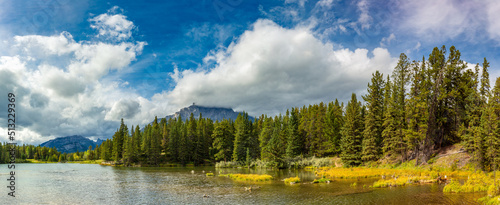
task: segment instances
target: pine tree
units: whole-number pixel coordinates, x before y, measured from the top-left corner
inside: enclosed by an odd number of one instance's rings
[[[153,125],[151,131],[150,140],[150,150],[149,154],[150,160],[150,164],[155,165],[159,164],[159,160],[161,152],[161,140],[160,142],[161,134],[160,125],[158,124],[158,120],[156,116],[155,115],[155,120],[153,121]]]
[[[419,164],[419,160],[420,150],[424,148],[422,143],[426,136],[427,131],[428,115],[428,104],[429,96],[428,80],[426,74],[425,59],[424,57],[421,63],[413,63],[412,76],[412,83],[408,101],[407,106],[408,116],[408,127],[405,133],[406,133],[405,140],[409,149],[413,151],[416,157],[416,164]]]
[[[192,156],[191,149],[188,137],[187,136],[188,127],[187,123],[183,123],[180,127],[179,138],[179,147],[178,151],[179,157],[179,161],[180,161],[182,165],[186,165],[189,161],[191,156]],[[179,119],[178,121],[180,121],[180,116]]]
[[[356,166],[361,164],[361,157],[362,145],[361,147],[362,134],[360,130],[362,124],[361,113],[361,103],[357,101],[356,94],[353,93],[351,99],[348,103],[346,109],[345,122],[342,131],[341,147],[342,151],[341,156],[340,156],[344,164],[348,166]]]
[[[233,160],[234,161],[238,161],[242,162],[246,160],[246,148],[249,148],[248,144],[249,138],[251,134],[252,123],[248,118],[248,114],[244,112],[243,114],[239,114],[235,122],[235,127],[236,131],[234,143]]]
[[[499,119],[500,109],[500,76],[497,80],[489,98],[485,115],[482,116],[482,128],[484,133],[486,144],[485,142],[486,147],[485,154],[487,158],[488,164],[490,165],[490,169],[497,170],[500,162],[500,129],[499,125],[500,123]]]
[[[200,146],[199,137],[197,134],[197,123],[194,117],[194,113],[191,113],[189,119],[187,123],[187,137],[189,145],[190,151],[193,155],[191,155],[192,158],[195,165],[198,165],[202,161],[201,157],[201,153]]]
[[[216,122],[212,137],[214,139],[213,143],[213,147],[216,151],[214,157],[216,161],[225,161],[231,160],[233,149],[233,145],[234,137],[231,131],[230,124],[231,123],[227,120],[225,119],[220,122]]]
[[[288,134],[287,146],[286,153],[287,157],[292,158],[302,154],[303,141],[302,137],[299,133],[299,128],[298,109],[296,109],[292,108],[291,113],[291,115],[289,119],[288,128],[289,129]]]
[[[269,156],[269,163],[270,163],[272,167],[281,168],[285,167],[284,155],[285,157],[285,152],[282,145],[285,143],[281,141],[280,134],[282,127],[282,117],[275,116],[274,121],[273,131],[270,139],[267,145],[267,149]]]
[[[487,98],[487,96],[489,96],[490,85],[488,68],[489,66],[489,61],[488,63],[485,57],[484,60],[482,70],[481,82],[480,93],[482,100],[483,103],[485,103]]]
[[[398,142],[397,149],[401,154],[402,160],[406,160],[406,144],[404,141],[404,132],[407,128],[406,115],[406,99],[405,101],[406,93],[406,87],[409,82],[409,67],[410,63],[408,58],[403,52],[400,56],[398,63],[393,72],[393,85],[392,90],[394,97],[394,114],[396,126],[395,125],[396,130],[394,134]]]
[[[395,117],[396,113],[394,103],[395,105],[395,99],[394,101],[395,96],[392,91],[392,84],[388,75],[384,91],[384,119],[382,127],[383,127],[382,136],[383,140],[383,155],[392,155],[396,154],[397,148],[397,143],[396,126],[397,126]]]
[[[365,128],[363,134],[363,138],[362,145],[363,143],[362,160],[365,161],[374,161],[378,159],[381,152],[380,146],[382,137],[383,109],[383,90],[384,84],[383,75],[378,71],[376,71],[375,74],[372,74],[371,84],[368,84],[368,93],[365,97],[364,95],[363,98],[367,104],[368,109],[365,120]]]
[[[124,123],[123,119],[122,117],[120,127],[117,131],[113,136],[113,143],[114,147],[113,148],[113,156],[115,161],[117,161],[121,159],[123,155],[123,149],[124,133],[126,126]]]
[[[270,158],[268,147],[269,140],[271,139],[273,131],[273,119],[264,115],[260,118],[263,118],[264,122],[263,121],[262,129],[259,135],[260,146],[261,148],[261,159],[265,161],[268,161]]]
[[[328,107],[328,110],[326,118],[326,123],[325,134],[327,138],[329,141],[329,148],[328,153],[333,154],[339,154],[341,149],[340,150],[341,131],[341,127],[342,129],[344,123],[343,114],[343,105],[339,104],[338,100],[336,99],[335,98],[335,103],[330,103]]]

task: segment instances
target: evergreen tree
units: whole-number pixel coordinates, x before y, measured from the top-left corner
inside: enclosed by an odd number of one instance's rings
[[[383,140],[383,155],[392,155],[396,154],[397,148],[397,143],[396,126],[397,126],[395,117],[396,113],[395,109],[395,99],[394,101],[395,96],[392,91],[392,84],[388,75],[384,91],[384,116],[382,136]]]
[[[161,134],[160,125],[158,124],[158,120],[156,116],[155,115],[155,120],[153,121],[153,125],[151,130],[149,131],[151,132],[150,137],[151,142],[150,143],[150,151],[149,149],[150,164],[155,165],[159,164],[159,160],[161,152]]]
[[[126,131],[126,126],[123,121],[123,119],[122,117],[120,127],[117,131],[113,136],[113,142],[114,140],[113,146],[114,144],[113,151],[113,156],[115,161],[117,161],[121,159],[123,155],[123,149],[124,133],[125,129]]]
[[[292,158],[294,157],[302,154],[303,141],[302,137],[299,133],[299,128],[298,109],[296,109],[292,108],[291,113],[291,115],[289,119],[288,128],[289,129],[288,134],[287,146],[286,153],[287,157]]]
[[[235,122],[235,127],[236,131],[234,143],[233,160],[234,161],[245,161],[246,159],[246,148],[248,148],[249,140],[251,133],[252,123],[248,118],[248,114],[244,112],[243,114],[240,113],[237,118]]]
[[[374,161],[378,159],[381,152],[380,146],[382,137],[383,109],[383,90],[384,84],[383,75],[378,71],[376,71],[375,74],[372,74],[371,84],[368,84],[368,93],[365,97],[364,95],[363,98],[367,104],[368,109],[367,114],[365,120],[365,128],[363,134],[363,138],[362,145],[363,143],[362,160],[365,161]]]
[[[339,154],[341,149],[340,150],[341,129],[343,126],[344,121],[343,118],[343,105],[339,104],[338,100],[336,99],[335,98],[335,103],[330,103],[328,107],[328,113],[327,111],[326,121],[325,134],[329,142],[329,148],[328,153],[333,154]]]
[[[281,168],[285,167],[285,160],[284,162],[285,151],[282,146],[283,142],[281,140],[280,135],[282,127],[282,117],[275,116],[274,121],[274,126],[273,130],[272,135],[267,145],[267,149],[269,156],[269,162],[272,167]]]
[[[393,72],[393,85],[392,90],[394,97],[394,114],[395,122],[394,120],[396,131],[395,129],[394,136],[398,141],[397,148],[400,152],[402,157],[402,160],[406,160],[406,144],[404,141],[404,133],[407,128],[406,115],[406,99],[405,101],[406,93],[406,87],[409,82],[409,72],[410,74],[409,67],[410,63],[408,58],[403,52],[400,56],[398,63]]]
[[[420,154],[420,150],[424,148],[422,143],[426,136],[427,131],[428,111],[429,90],[428,85],[429,85],[428,80],[426,75],[425,58],[423,60],[420,64],[418,63],[413,63],[412,78],[412,83],[408,101],[407,106],[408,116],[408,127],[406,131],[406,136],[405,140],[409,149],[412,150],[417,158],[416,160],[416,164],[419,164],[418,157]]]
[[[340,156],[343,162],[346,166],[356,166],[361,164],[361,153],[362,149],[361,142],[362,138],[360,129],[362,125],[361,112],[361,103],[357,101],[356,94],[353,93],[351,99],[348,103],[346,109],[345,122],[342,131],[341,147],[342,151],[341,156]]]
[[[262,126],[262,130],[260,133],[259,138],[261,150],[261,159],[265,161],[268,161],[271,157],[268,149],[269,147],[267,146],[272,136],[274,128],[273,125],[273,119],[264,115],[261,117],[264,121]]]
[[[233,150],[233,145],[234,137],[231,131],[230,126],[231,126],[229,121],[225,119],[220,122],[216,122],[212,137],[214,139],[213,143],[213,147],[216,151],[214,157],[216,161],[227,161],[231,159]]]

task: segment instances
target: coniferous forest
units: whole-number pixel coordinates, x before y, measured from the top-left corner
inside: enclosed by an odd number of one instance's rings
[[[178,118],[155,120],[141,130],[139,126],[128,127],[123,120],[114,135],[99,146],[80,153],[68,154],[61,154],[54,150],[36,147],[18,148],[20,154],[28,158],[37,157],[42,160],[96,160],[116,161],[126,165],[139,164],[152,166],[167,163],[203,165],[218,162],[237,162],[243,165],[259,160],[270,167],[284,168],[289,166],[289,162],[300,158],[315,157],[340,157],[345,166],[356,166],[386,158],[396,159],[402,162],[413,160],[418,164],[427,163],[434,151],[446,146],[462,143],[465,149],[480,168],[486,170],[496,170],[500,162],[500,78],[496,79],[495,85],[491,88],[488,70],[489,64],[486,59],[471,70],[461,58],[461,53],[453,46],[448,49],[435,47],[426,59],[411,60],[404,54],[400,55],[397,65],[391,75],[374,72],[368,85],[366,95],[360,96],[353,93],[351,99],[345,104],[338,101],[291,108],[284,113],[277,116],[261,115],[253,121],[249,120],[248,113],[241,114],[234,120],[213,121],[200,115],[197,120],[192,114],[188,119]]]

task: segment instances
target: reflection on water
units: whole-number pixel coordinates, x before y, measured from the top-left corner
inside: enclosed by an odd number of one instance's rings
[[[16,169],[16,196],[15,200],[7,196],[7,188],[2,189],[1,204],[475,204],[477,198],[482,197],[486,193],[472,194],[456,194],[442,193],[443,185],[429,184],[429,185],[374,189],[366,188],[378,179],[366,179],[360,180],[352,179],[336,180],[329,184],[315,184],[307,183],[315,178],[314,173],[301,170],[280,170],[216,169],[212,167],[180,168],[132,168],[114,167],[86,164],[17,164]],[[235,182],[225,177],[206,177],[206,172],[212,172],[216,174],[235,173],[249,173],[268,174],[274,177],[273,182],[257,183]],[[298,175],[305,183],[293,185],[286,185],[280,180]],[[7,166],[0,166],[0,176],[7,177]],[[245,187],[261,187],[250,191],[245,191]],[[7,180],[3,180],[2,187],[7,187]],[[354,182],[358,183],[356,187],[349,186]]]

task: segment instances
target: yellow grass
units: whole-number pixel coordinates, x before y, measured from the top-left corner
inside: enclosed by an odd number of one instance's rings
[[[255,182],[269,181],[273,179],[273,177],[269,175],[265,174],[261,175],[257,174],[224,174],[218,176],[225,176],[237,181],[257,181]]]
[[[291,178],[286,178],[284,181],[285,184],[289,184],[300,183],[300,178],[298,177],[289,177]]]

